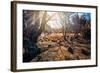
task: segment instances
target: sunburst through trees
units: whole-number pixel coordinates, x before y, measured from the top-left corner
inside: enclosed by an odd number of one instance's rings
[[[75,60],[90,59],[91,57],[91,47],[90,49],[91,41],[91,15],[90,13],[78,12],[58,12],[46,11],[28,10],[23,10],[23,62],[32,62],[49,61],[54,61],[71,60]]]

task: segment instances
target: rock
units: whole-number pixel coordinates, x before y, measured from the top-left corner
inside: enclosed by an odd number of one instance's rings
[[[90,55],[90,51],[83,49],[81,51],[84,55],[89,56]]]
[[[73,48],[69,47],[68,49],[68,53],[69,52],[72,54],[74,54],[74,52]]]

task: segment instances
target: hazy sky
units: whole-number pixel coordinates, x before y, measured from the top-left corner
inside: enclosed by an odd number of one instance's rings
[[[60,21],[59,12],[46,12],[51,16],[52,16],[51,20],[50,21],[49,20],[47,24],[52,28],[57,28],[58,29],[62,27],[62,24],[61,26]]]
[[[61,21],[61,19],[59,13],[61,12],[47,12],[48,15],[52,16],[51,20],[50,21],[49,20],[47,24],[52,28],[57,28],[58,29],[62,27],[62,25],[60,21]],[[84,15],[84,17],[88,20],[90,20],[90,13],[82,13],[84,12],[77,13],[73,13],[75,12],[71,13],[69,20],[70,20],[71,24],[75,25],[72,19],[74,17],[76,17],[74,16],[78,14],[79,18],[83,15]]]

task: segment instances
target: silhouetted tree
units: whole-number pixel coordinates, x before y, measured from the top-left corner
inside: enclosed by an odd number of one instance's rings
[[[38,11],[28,10],[24,10],[23,13],[23,48],[25,49],[26,53],[24,53],[23,57],[24,61],[29,61],[33,58],[38,54],[41,52],[40,48],[38,48],[36,44],[39,37],[44,30],[45,28],[45,24],[46,26],[47,22],[52,18],[47,16],[47,12],[45,11]]]
[[[80,26],[81,30],[81,33],[83,38],[90,41],[91,39],[91,21],[90,14],[89,13],[85,13],[81,16],[80,20],[81,28]]]

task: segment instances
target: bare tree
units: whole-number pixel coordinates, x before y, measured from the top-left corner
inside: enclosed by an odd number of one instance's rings
[[[69,21],[69,16],[68,12],[62,12],[64,13],[60,13],[60,17],[61,19],[60,23],[62,24],[62,30],[64,38],[64,40],[68,40],[66,38],[66,33],[69,29],[70,28]]]
[[[25,40],[26,41],[22,42],[27,44],[31,43],[31,45],[35,45],[37,42],[37,40],[38,38],[45,29],[45,27],[47,23],[54,15],[53,16],[49,16],[47,13],[47,11],[36,11],[28,10],[30,11],[27,10],[25,11],[24,11],[23,15],[24,13],[24,18],[23,23],[24,21],[23,27],[24,25],[23,32],[24,32],[23,36]],[[25,39],[26,38],[28,39]]]

